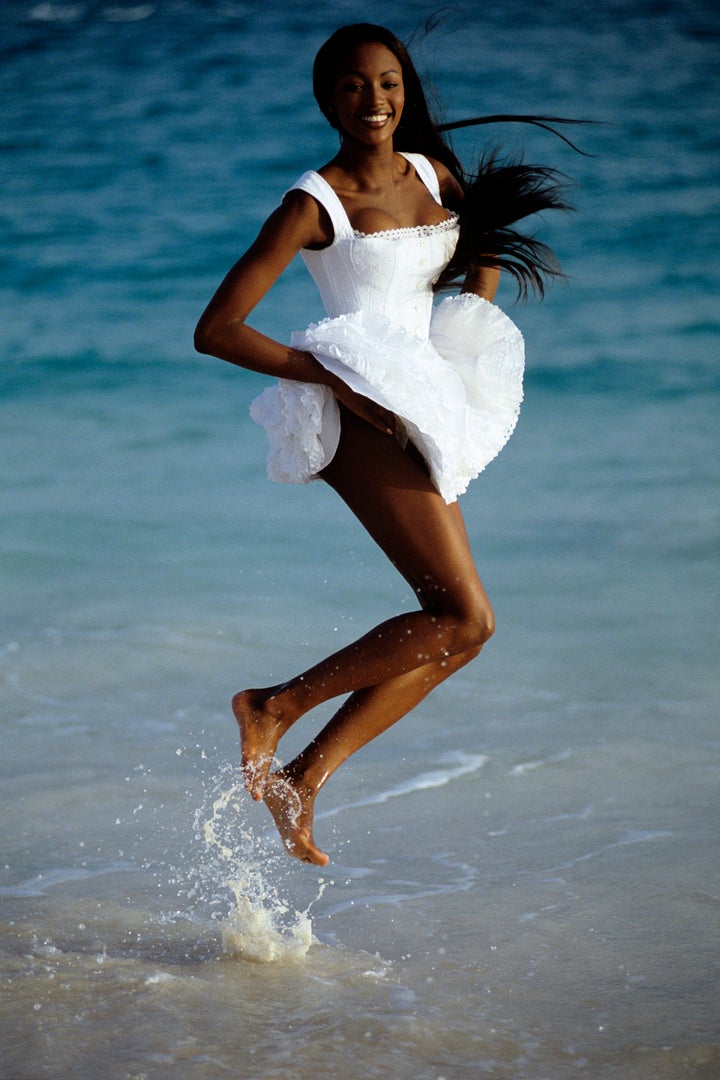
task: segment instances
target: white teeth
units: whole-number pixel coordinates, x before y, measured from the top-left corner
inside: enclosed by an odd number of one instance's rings
[[[361,119],[363,122],[376,123],[382,122],[389,118],[387,114],[381,114],[379,115],[362,116]]]

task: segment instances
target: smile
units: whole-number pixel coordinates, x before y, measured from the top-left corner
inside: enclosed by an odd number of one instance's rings
[[[359,118],[363,123],[376,125],[381,124],[390,119],[390,114],[375,114],[371,115],[361,116]]]

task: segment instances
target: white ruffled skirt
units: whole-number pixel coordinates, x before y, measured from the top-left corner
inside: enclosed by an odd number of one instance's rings
[[[320,363],[355,391],[377,402],[400,418],[408,437],[425,458],[434,484],[447,503],[451,503],[502,449],[515,428],[523,395],[524,343],[519,329],[498,307],[470,293],[445,299],[433,309],[429,339],[419,339],[379,314],[362,311],[324,320],[292,335],[292,347],[311,352]],[[251,403],[251,417],[266,429],[269,440],[268,475],[274,481],[303,484],[314,478],[333,458],[340,436],[340,415],[335,397],[326,386],[279,379]]]

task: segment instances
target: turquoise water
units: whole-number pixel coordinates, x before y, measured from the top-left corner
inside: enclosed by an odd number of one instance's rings
[[[459,4],[413,51],[438,88],[448,119],[483,112],[554,112],[604,121],[575,133],[587,159],[542,133],[508,128],[458,136],[456,150],[469,160],[490,137],[573,175],[576,213],[540,224],[569,273],[543,303],[513,307],[510,285],[498,297],[526,335],[529,369],[521,423],[507,448],[464,496],[463,508],[499,629],[481,658],[343,768],[320,796],[316,833],[332,860],[322,875],[283,856],[265,814],[237,789],[237,745],[228,699],[238,687],[285,677],[413,600],[329,490],[273,486],[264,478],[264,437],[246,411],[265,381],[192,352],[192,327],[213,289],[295,177],[332,156],[336,142],[310,97],[309,70],[316,48],[338,23],[391,15],[350,1],[334,5],[10,3],[2,15],[0,241],[2,496],[0,645],[3,841],[0,863],[0,1075],[4,1080],[360,1076],[529,1079],[710,1077],[718,1075],[718,560],[719,18],[709,3],[501,4]],[[283,340],[321,312],[301,265],[293,266],[256,314],[255,325]],[[407,38],[433,9],[410,1],[394,5],[391,26]],[[288,738],[288,757],[314,729],[312,720]]]

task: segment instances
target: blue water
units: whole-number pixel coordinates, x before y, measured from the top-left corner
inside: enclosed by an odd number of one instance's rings
[[[718,548],[720,247],[720,17],[708,1],[454,5],[434,32],[417,32],[433,7],[402,0],[391,11],[357,4],[6,3],[0,26],[0,415],[3,429],[0,641],[3,837],[0,865],[0,1075],[6,1080],[49,1078],[394,1076],[419,1078],[711,1077],[720,1071],[718,1028]],[[331,157],[337,143],[311,98],[309,71],[316,48],[340,22],[390,19],[436,87],[447,119],[505,111],[558,113],[602,122],[572,132],[587,158],[544,133],[509,127],[458,134],[454,147],[469,165],[488,139],[571,174],[576,212],[537,224],[569,275],[543,302],[514,307],[511,284],[497,298],[525,332],[529,366],[523,412],[513,440],[462,500],[478,563],[499,622],[485,654],[344,767],[318,801],[317,839],[332,857],[323,876],[284,857],[263,814],[237,791],[237,745],[226,703],[239,686],[283,678],[413,601],[407,590],[329,490],[273,486],[264,478],[264,434],[247,415],[264,379],[192,352],[192,327],[213,290],[294,178]],[[254,315],[254,325],[282,340],[322,312],[300,264],[292,266]],[[289,737],[288,756],[307,739],[311,724]]]

